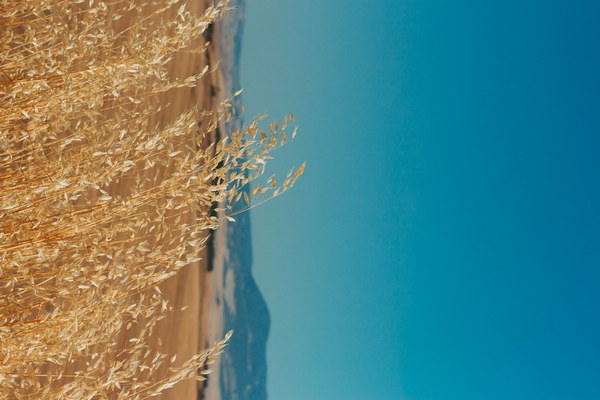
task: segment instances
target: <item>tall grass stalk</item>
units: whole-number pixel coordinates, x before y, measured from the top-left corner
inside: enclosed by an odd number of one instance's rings
[[[162,94],[194,85],[210,72],[207,66],[201,73],[180,80],[169,76],[167,66],[179,51],[206,52],[206,47],[197,44],[206,29],[226,13],[228,1],[218,1],[201,15],[193,14],[181,0],[150,1],[120,0],[0,0],[0,247],[0,399],[140,399],[156,395],[180,381],[192,378],[205,380],[206,368],[221,352],[229,336],[165,374],[158,374],[160,364],[172,362],[172,356],[151,349],[147,344],[154,327],[170,308],[157,285],[197,260],[211,230],[218,226],[220,218],[232,219],[233,214],[270,199],[291,187],[305,167],[293,170],[279,186],[273,176],[262,186],[247,187],[263,173],[268,153],[285,142],[288,119],[280,127],[274,122],[267,133],[260,129],[257,117],[248,125],[215,143],[215,132],[239,113],[226,101],[215,109],[191,108],[169,123],[157,123],[156,115],[166,106],[161,101]],[[135,23],[123,29],[116,28],[120,19],[134,17]],[[136,326],[135,335],[124,344],[118,339]],[[160,18],[165,11],[177,9],[176,18]],[[217,216],[208,210],[218,204]]]

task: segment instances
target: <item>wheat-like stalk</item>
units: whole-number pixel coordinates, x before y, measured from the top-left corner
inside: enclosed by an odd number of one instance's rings
[[[273,123],[268,134],[259,128],[259,119],[215,143],[215,132],[238,114],[227,100],[216,109],[192,108],[169,123],[157,123],[164,93],[195,85],[209,70],[208,66],[199,74],[181,79],[170,77],[166,67],[179,51],[206,51],[206,45],[198,47],[198,37],[227,10],[228,1],[218,2],[197,16],[177,0],[139,2],[132,0],[87,1],[47,0],[0,0],[0,256],[0,398],[89,399],[95,398],[140,399],[155,395],[182,380],[194,377],[202,379],[230,336],[163,375],[158,368],[171,358],[147,347],[153,328],[170,308],[157,285],[195,261],[218,221],[276,196],[291,187],[305,166],[291,172],[279,187],[272,176],[264,186],[248,186],[263,173],[268,153],[286,141],[287,117],[281,127]],[[135,24],[118,29],[119,19],[134,16]],[[125,343],[119,339],[134,326],[137,333]],[[162,12],[177,9],[175,18],[161,19]]]

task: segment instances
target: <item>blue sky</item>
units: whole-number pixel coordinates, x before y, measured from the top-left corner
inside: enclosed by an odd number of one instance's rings
[[[252,211],[255,276],[269,306],[273,323],[267,353],[269,398],[276,400],[575,399],[600,398],[599,250],[600,52],[599,4],[593,1],[454,1],[414,0],[344,1],[248,0],[240,71],[247,116],[266,112],[276,120],[292,110],[300,126],[297,139],[278,152],[270,167],[281,174],[307,160],[306,173],[291,192]]]

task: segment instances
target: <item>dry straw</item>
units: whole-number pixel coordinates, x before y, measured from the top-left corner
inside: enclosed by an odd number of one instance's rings
[[[303,166],[289,174],[280,186],[272,176],[264,186],[247,187],[262,174],[269,152],[286,141],[287,118],[280,127],[274,122],[267,133],[260,129],[258,120],[215,143],[215,131],[236,116],[236,110],[227,101],[215,110],[190,109],[168,124],[153,123],[161,108],[160,94],[182,87],[193,87],[208,71],[183,79],[170,78],[166,66],[179,51],[206,51],[195,42],[227,9],[228,1],[218,2],[197,17],[177,0],[139,2],[131,0],[0,0],[0,297],[0,399],[142,399],[155,395],[189,377],[202,380],[230,336],[163,375],[157,373],[161,364],[173,361],[171,356],[150,349],[147,343],[156,324],[170,308],[157,286],[185,266],[196,262],[211,230],[223,219],[271,198],[290,188],[303,170]],[[136,24],[120,30],[115,28],[115,20],[136,15]],[[137,327],[135,336],[122,344],[123,332]],[[160,19],[161,12],[177,9],[176,18]],[[208,209],[218,204],[217,216]]]

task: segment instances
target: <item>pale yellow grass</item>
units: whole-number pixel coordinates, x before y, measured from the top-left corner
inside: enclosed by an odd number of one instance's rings
[[[194,397],[197,387],[194,383],[178,387],[174,384],[194,378],[201,381],[225,343],[220,342],[205,352],[198,352],[203,341],[200,317],[204,304],[198,289],[207,281],[200,260],[210,230],[219,223],[207,210],[217,204],[226,218],[232,218],[232,204],[243,200],[250,207],[291,188],[304,167],[290,173],[279,187],[272,178],[265,187],[256,186],[249,197],[242,189],[263,173],[267,153],[285,142],[285,126],[272,125],[270,134],[260,131],[256,121],[222,141],[214,142],[216,129],[237,114],[229,104],[212,104],[206,87],[196,85],[200,78],[208,79],[210,72],[206,62],[207,47],[202,34],[226,12],[226,1],[207,8],[205,3],[192,3],[186,7],[177,0],[152,3],[120,0],[87,2],[0,0],[0,66],[1,70],[0,163],[0,398],[84,399],[89,398],[141,399],[171,390],[172,398]],[[186,311],[177,311],[180,305],[190,305]]]

